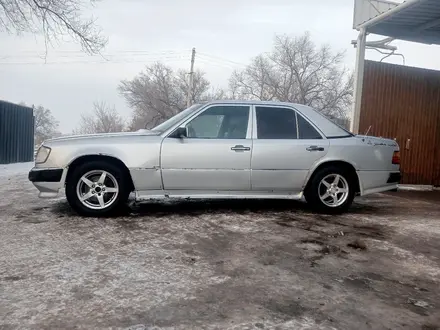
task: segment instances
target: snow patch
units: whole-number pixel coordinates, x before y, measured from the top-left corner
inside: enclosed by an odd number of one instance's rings
[[[431,185],[401,185],[401,184],[397,186],[399,190],[414,191],[431,191],[435,188]]]
[[[34,162],[25,162],[27,163],[22,163],[4,164],[0,164],[0,177],[8,177],[16,175],[25,174],[27,174],[34,165]]]

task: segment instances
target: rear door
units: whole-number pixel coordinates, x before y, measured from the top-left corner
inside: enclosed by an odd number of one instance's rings
[[[301,191],[309,170],[313,165],[328,152],[329,142],[314,126],[314,125],[291,108],[274,106],[254,106],[254,122],[253,147],[251,161],[251,182],[253,191],[291,192],[296,193]]]

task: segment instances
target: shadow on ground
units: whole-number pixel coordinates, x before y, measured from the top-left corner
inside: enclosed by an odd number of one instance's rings
[[[303,201],[287,200],[255,200],[248,199],[244,200],[189,200],[167,201],[153,201],[127,206],[115,212],[114,217],[126,216],[135,217],[147,216],[160,218],[171,215],[196,216],[207,213],[212,214],[245,213],[254,213],[259,214],[269,212],[295,212],[320,214],[314,210],[312,206]],[[354,203],[348,212],[350,214],[372,214],[376,215],[383,212],[389,212],[390,208],[385,209],[373,205]],[[66,216],[75,216],[77,215],[71,208],[68,203],[64,200],[53,205],[52,210],[55,213]]]

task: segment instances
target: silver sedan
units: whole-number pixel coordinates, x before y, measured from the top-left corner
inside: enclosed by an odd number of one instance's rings
[[[39,197],[55,197],[61,188],[65,188],[67,199],[74,210],[83,215],[92,216],[102,216],[109,215],[126,202],[131,191],[139,202],[154,199],[185,198],[248,198],[305,199],[318,210],[326,212],[340,212],[348,209],[356,195],[364,195],[396,189],[400,179],[400,161],[399,146],[394,140],[365,136],[353,135],[311,108],[303,105],[274,102],[228,101],[217,101],[194,105],[152,129],[133,132],[101,134],[55,138],[44,142],[37,152],[35,167],[29,172],[29,178],[40,192]]]

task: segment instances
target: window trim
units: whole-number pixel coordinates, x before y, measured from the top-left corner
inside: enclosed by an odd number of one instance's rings
[[[164,138],[168,138],[180,127],[185,126],[194,119],[206,111],[214,107],[247,107],[249,111],[246,136],[245,139],[235,139],[238,140],[252,139],[252,131],[253,115],[252,106],[249,104],[235,103],[237,104],[225,103],[211,103],[200,109],[190,116],[184,119],[164,134]],[[232,139],[208,138],[186,138],[189,140],[223,140],[227,141]]]
[[[339,136],[332,136],[326,138],[328,139],[335,139],[350,138],[354,136],[355,135],[343,135]]]
[[[319,128],[305,116],[301,114],[298,110],[293,107],[286,105],[271,105],[257,104],[253,104],[252,107],[253,116],[253,120],[252,139],[259,140],[268,140],[266,139],[258,139],[258,133],[257,129],[258,129],[256,109],[258,107],[275,108],[279,108],[288,109],[294,111],[295,115],[297,132],[297,139],[270,139],[273,140],[292,140],[290,141],[307,140],[305,139],[299,139],[299,131],[298,116],[300,116],[314,128],[318,133],[321,136],[322,140],[326,140],[327,138]]]
[[[299,137],[299,126],[298,119],[298,115],[297,111],[295,111],[295,115],[296,125],[297,134],[296,134],[297,136],[296,138],[298,141]]]

